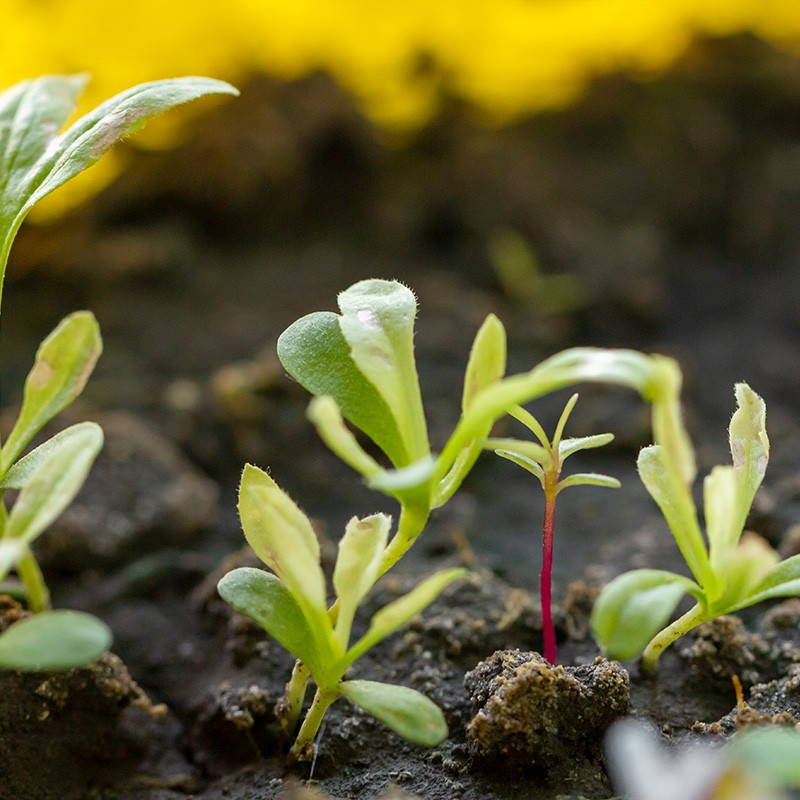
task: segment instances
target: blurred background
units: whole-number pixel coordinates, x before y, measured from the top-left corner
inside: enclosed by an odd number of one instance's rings
[[[12,255],[3,313],[2,406],[15,403],[36,345],[64,314],[81,306],[94,310],[104,332],[106,351],[85,395],[83,411],[121,409],[144,417],[232,495],[244,459],[272,467],[315,514],[348,517],[355,503],[373,511],[374,499],[344,479],[304,419],[305,394],[286,380],[274,356],[274,340],[292,320],[315,309],[334,309],[336,293],[362,277],[400,278],[416,289],[420,302],[418,349],[433,441],[439,447],[453,425],[468,346],[484,315],[495,310],[509,328],[511,370],[528,369],[541,358],[570,345],[622,346],[669,353],[679,358],[686,374],[687,419],[704,466],[726,460],[724,430],[733,406],[733,383],[744,378],[768,400],[774,469],[799,470],[800,322],[800,6],[797,0],[252,0],[130,0],[3,0],[0,30],[0,86],[48,72],[88,72],[93,77],[80,108],[85,111],[117,91],[147,80],[197,73],[228,80],[241,88],[241,98],[207,99],[159,118],[81,178],[49,198],[22,229]],[[649,441],[647,412],[634,398],[597,390],[579,403],[572,434],[614,430],[617,453],[631,473],[636,449]],[[526,527],[538,501],[523,477],[504,483],[506,523]],[[511,571],[529,572],[529,542],[511,533]],[[563,397],[541,404],[544,419],[557,416]],[[481,527],[467,507],[465,527]],[[240,536],[232,518],[231,543]]]

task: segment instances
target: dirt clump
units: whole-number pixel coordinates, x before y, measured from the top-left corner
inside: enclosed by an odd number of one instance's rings
[[[599,657],[591,664],[576,666],[550,665],[540,654],[517,651],[497,651],[465,676],[465,685],[470,694],[476,714],[468,725],[468,741],[471,754],[478,760],[498,761],[522,769],[541,768],[587,759],[598,759],[602,734],[615,719],[625,714],[629,699],[629,676],[619,664]]]

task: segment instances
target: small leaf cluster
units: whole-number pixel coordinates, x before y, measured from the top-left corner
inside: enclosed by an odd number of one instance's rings
[[[103,349],[99,327],[90,311],[71,314],[42,342],[26,380],[21,410],[0,452],[0,586],[14,570],[21,581],[29,608],[38,613],[11,626],[0,635],[0,667],[29,670],[52,670],[84,665],[101,655],[110,644],[110,631],[103,623],[84,613],[49,610],[49,593],[31,548],[34,541],[59,515],[79,491],[101,447],[104,435],[96,423],[84,422],[70,426],[23,456],[23,452],[39,431],[81,393]],[[0,297],[10,250],[23,219],[38,201],[96,162],[118,141],[139,129],[151,117],[181,103],[214,92],[237,93],[230,85],[204,78],[189,78],[143,84],[113,97],[60,133],[86,82],[85,76],[48,76],[18,84],[0,94]],[[19,492],[9,512],[2,497],[9,489]]]
[[[344,679],[346,671],[364,652],[428,605],[445,585],[462,573],[451,571],[432,576],[403,598],[374,615],[367,633],[352,646],[349,641],[354,611],[376,580],[400,559],[424,529],[432,510],[441,507],[453,496],[486,446],[493,424],[509,412],[532,424],[521,405],[546,393],[580,381],[611,383],[632,388],[653,404],[654,427],[660,430],[677,427],[680,374],[672,360],[627,350],[573,349],[557,354],[526,373],[506,377],[506,335],[497,317],[489,314],[474,339],[467,362],[461,399],[461,414],[454,431],[437,454],[430,445],[414,352],[414,329],[417,307],[413,293],[397,281],[374,279],[357,282],[338,296],[339,313],[315,311],[292,324],[278,339],[278,355],[287,372],[314,395],[307,413],[323,440],[339,458],[363,476],[368,486],[398,501],[401,511],[393,535],[389,516],[379,514],[351,521],[341,542],[334,576],[335,602],[329,609],[316,540],[307,518],[264,472],[248,465],[240,487],[239,511],[246,537],[272,574],[257,570],[236,570],[219,583],[220,594],[232,605],[252,617],[298,658],[281,707],[284,729],[291,735],[302,713],[307,684],[312,676],[318,688],[291,751],[298,758],[308,758],[324,712],[342,694],[412,740],[430,743],[444,735],[431,707],[404,688]],[[532,443],[501,442],[503,449],[535,464],[564,459],[577,450],[606,443],[608,437],[560,441],[555,456]],[[581,482],[614,484],[604,476],[579,475],[567,478],[561,488]],[[378,449],[368,448],[347,423]]]
[[[738,407],[729,424],[729,440],[732,464],[714,467],[703,483],[706,543],[702,534],[691,488],[695,472],[693,454],[684,452],[682,460],[675,459],[676,451],[668,439],[641,450],[638,460],[639,473],[646,488],[661,509],[693,578],[662,570],[640,569],[621,575],[606,586],[597,601],[591,620],[596,639],[613,658],[630,659],[643,653],[643,668],[653,671],[661,652],[674,640],[702,622],[774,598],[800,594],[800,555],[780,562],[777,552],[759,537],[743,530],[756,492],[763,479],[769,456],[769,442],[766,431],[766,411],[764,401],[744,382],[734,387]],[[664,627],[683,595],[694,597],[695,605],[675,622]]]
[[[272,572],[244,567],[229,572],[218,584],[220,595],[232,606],[252,618],[302,662],[316,682],[316,696],[293,748],[293,755],[307,759],[319,721],[329,705],[342,695],[411,741],[427,745],[437,745],[448,733],[442,712],[432,701],[411,688],[364,680],[343,680],[346,671],[356,660],[430,604],[445,586],[464,574],[464,570],[453,569],[438,573],[421,582],[415,589],[374,613],[367,632],[351,645],[351,632],[356,610],[377,579],[391,526],[391,517],[380,513],[350,520],[340,541],[332,580],[336,596],[335,614],[328,611],[326,583],[320,564],[320,551],[317,537],[308,518],[265,472],[249,464],[244,470],[239,493],[239,513],[247,541]]]

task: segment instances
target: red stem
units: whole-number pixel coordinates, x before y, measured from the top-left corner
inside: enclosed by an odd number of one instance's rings
[[[551,591],[554,524],[557,492],[556,487],[558,476],[547,475],[546,479],[545,494],[545,506],[543,526],[543,548],[542,567],[540,579],[540,588],[544,645],[544,657],[551,665],[556,663],[556,638],[552,615]]]

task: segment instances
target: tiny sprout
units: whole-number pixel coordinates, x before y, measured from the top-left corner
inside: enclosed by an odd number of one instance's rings
[[[0,668],[35,671],[69,669],[87,664],[100,656],[111,644],[109,627],[86,613],[50,610],[49,592],[31,546],[39,535],[60,515],[80,489],[102,445],[104,436],[99,426],[89,421],[72,425],[23,455],[35,435],[81,393],[103,349],[98,323],[90,312],[82,311],[67,316],[41,344],[25,383],[22,404],[18,417],[0,451],[0,587],[13,569],[22,585],[22,593],[34,616],[15,623],[0,634]],[[84,75],[48,76],[22,82],[0,93],[0,298],[10,250],[21,224],[31,209],[44,197],[99,160],[116,142],[138,130],[152,117],[175,106],[211,93],[237,93],[229,84],[204,78],[186,78],[141,84],[115,96],[58,133],[73,111],[87,79]],[[7,509],[3,496],[7,490],[19,491],[12,507]]]
[[[653,445],[641,450],[637,465],[643,483],[660,508],[694,579],[662,570],[640,569],[618,576],[604,588],[593,609],[591,623],[596,639],[611,657],[627,660],[642,655],[642,668],[653,674],[662,651],[689,630],[715,617],[748,607],[767,599],[800,595],[800,555],[780,562],[778,553],[757,535],[744,531],[747,516],[765,472],[769,455],[765,402],[744,382],[734,387],[738,408],[730,421],[729,436],[732,465],[714,467],[703,483],[707,546],[702,535],[691,488],[695,473],[692,450],[685,450],[683,459],[676,458],[678,437],[688,442],[681,424],[663,429]],[[665,626],[682,597],[687,594],[695,598],[695,605],[677,620]]]
[[[340,542],[332,580],[337,600],[329,611],[318,541],[308,518],[265,472],[251,465],[245,467],[239,493],[239,514],[247,542],[272,571],[239,567],[225,575],[218,584],[219,593],[231,606],[252,618],[298,659],[282,705],[284,729],[291,735],[300,717],[309,673],[316,683],[315,696],[289,753],[300,761],[313,758],[313,742],[328,707],[342,695],[410,741],[431,747],[441,742],[449,733],[440,707],[412,688],[365,680],[345,680],[345,673],[361,656],[428,606],[448,584],[466,574],[464,569],[451,569],[431,575],[409,592],[375,613],[365,634],[350,645],[351,631],[357,608],[378,579],[391,525],[391,517],[380,513],[350,520]]]
[[[616,488],[620,486],[619,481],[609,476],[593,473],[577,473],[561,479],[561,474],[565,460],[571,455],[581,450],[600,447],[612,441],[614,436],[609,433],[570,439],[561,439],[567,422],[579,396],[575,393],[568,401],[557,424],[553,437],[550,441],[537,419],[521,406],[512,407],[508,413],[528,428],[541,444],[509,438],[484,440],[484,447],[517,464],[536,476],[542,486],[545,497],[541,578],[540,587],[545,659],[551,663],[555,663],[557,650],[551,599],[553,544],[557,495],[568,486],[592,485]]]

